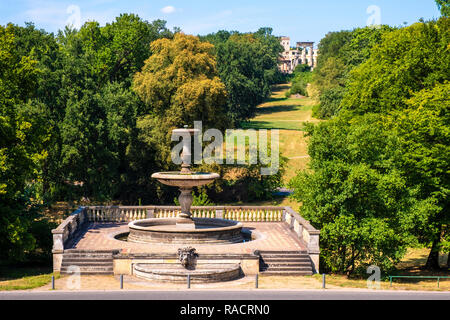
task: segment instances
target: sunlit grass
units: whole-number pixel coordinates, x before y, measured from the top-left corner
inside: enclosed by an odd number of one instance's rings
[[[32,267],[26,268],[22,268],[3,266],[1,267],[0,284],[0,291],[23,290],[38,288],[46,285],[51,282],[52,275],[55,275],[55,279],[58,279],[60,277],[59,273],[52,274],[51,267],[46,268]]]

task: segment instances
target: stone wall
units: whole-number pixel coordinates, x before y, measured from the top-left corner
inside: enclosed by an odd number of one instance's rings
[[[317,61],[319,53],[318,49],[314,49],[314,42],[297,42],[296,49],[291,49],[289,37],[281,37],[280,41],[284,49],[279,62],[279,68],[281,72],[287,74],[291,74],[299,64],[306,64],[310,66],[312,70],[317,66]]]

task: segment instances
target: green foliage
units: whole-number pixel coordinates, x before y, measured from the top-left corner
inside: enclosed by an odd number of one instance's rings
[[[417,191],[414,186],[407,188],[407,179],[392,163],[392,159],[398,152],[397,138],[384,128],[381,117],[377,115],[369,115],[348,120],[340,117],[314,127],[309,125],[308,132],[310,136],[309,151],[311,158],[311,171],[302,172],[289,183],[295,190],[293,198],[303,203],[300,213],[317,228],[321,229],[321,257],[326,271],[351,274],[357,272],[362,273],[368,265],[374,264],[387,271],[395,265],[405,252],[406,248],[416,242],[413,232],[414,228],[424,228],[429,211],[416,209],[426,204],[415,199]]]
[[[342,103],[342,108],[360,114],[367,112],[387,112],[406,108],[406,102],[414,93],[426,88],[430,88],[450,78],[450,54],[448,49],[450,36],[450,18],[441,18],[440,20],[423,23],[417,23],[409,27],[400,29],[386,34],[380,44],[373,49],[369,59],[351,72],[350,77]]]
[[[194,191],[192,192],[193,200],[192,206],[214,206],[215,204],[210,200],[206,191],[207,190],[203,188],[199,191],[198,196]],[[175,205],[180,206],[180,204],[178,198],[174,198],[174,201]]]
[[[286,93],[286,97],[288,97],[295,94],[299,94],[304,96],[308,96],[307,89],[308,84],[311,82],[312,78],[312,72],[310,71],[310,67],[307,65],[298,65],[294,71],[292,79],[292,85],[290,90]]]
[[[435,0],[437,5],[438,5],[439,10],[441,11],[441,15],[445,17],[450,17],[450,1],[448,0]]]
[[[6,27],[0,26],[0,213],[0,259],[9,261],[24,260],[36,247],[36,239],[30,231],[33,221],[39,217],[39,212],[34,202],[30,200],[30,195],[26,193],[27,183],[33,179],[39,179],[39,165],[47,155],[43,147],[48,133],[47,129],[42,121],[40,105],[27,102],[36,94],[36,89],[39,73],[36,60],[29,55],[23,56],[16,44],[14,28],[11,24]]]
[[[347,79],[334,88],[332,78],[341,80],[329,65],[341,63],[345,67],[344,58],[330,57],[317,72],[322,89],[321,100],[327,102],[317,111],[327,116],[335,116],[332,120],[308,128],[309,139],[310,170],[301,173],[291,181],[291,187],[295,188],[294,198],[303,204],[301,212],[312,224],[321,229],[321,257],[326,270],[344,273],[363,272],[366,265],[375,264],[388,271],[404,254],[406,247],[421,244],[432,247],[426,266],[431,269],[439,269],[439,251],[448,251],[449,227],[449,197],[450,121],[448,113],[450,107],[449,92],[449,51],[448,18],[442,18],[438,21],[424,22],[383,34],[380,42],[369,51],[369,58],[351,70]],[[326,66],[331,77],[320,77]],[[332,108],[324,110],[324,105]]]
[[[151,44],[152,55],[146,62],[142,72],[137,73],[134,78],[134,90],[149,108],[148,112],[160,118],[161,122],[167,122],[166,128],[177,127],[187,124],[192,125],[194,120],[203,121],[205,126],[214,125],[222,129],[226,120],[223,114],[221,124],[218,118],[224,113],[224,107],[226,100],[226,92],[225,87],[217,76],[216,63],[213,53],[213,45],[200,41],[197,37],[180,34],[175,35],[173,40],[165,39],[157,40]]]
[[[352,31],[347,31],[333,32],[326,35],[321,41],[319,45],[320,54],[318,60],[318,64],[314,71],[313,83],[319,91],[319,95],[320,105],[317,109],[316,116],[323,118],[329,118],[338,114],[341,108],[340,106],[342,101],[348,79],[349,73],[352,69],[359,65],[370,57],[371,49],[381,42],[383,35],[388,33],[395,29],[388,26],[382,26],[379,28],[373,28],[369,27],[363,28],[357,28]]]
[[[218,180],[205,188],[210,199],[215,202],[222,203],[231,203],[242,202],[246,203],[254,201],[258,201],[269,200],[273,198],[273,192],[278,188],[283,186],[283,176],[287,160],[285,157],[280,156],[279,161],[279,171],[272,175],[261,175],[261,167],[268,167],[259,163],[254,165],[218,164],[213,164],[209,165],[205,164],[199,166],[198,170],[206,172],[217,172],[223,179]]]
[[[144,61],[151,54],[148,43],[162,36],[173,36],[166,28],[163,21],[156,21],[151,24],[133,15],[121,15],[116,21],[103,27],[94,22],[88,22],[79,31],[67,29],[56,36],[37,29],[29,22],[24,28],[10,24],[6,27],[0,26],[0,206],[0,259],[10,261],[23,261],[29,259],[49,259],[52,242],[50,230],[54,227],[41,216],[39,202],[50,200],[56,200],[66,197],[71,200],[84,196],[96,199],[112,198],[127,179],[128,168],[127,149],[136,126],[136,115],[143,106],[130,89],[132,75],[143,66]]]
[[[203,128],[212,128],[223,129],[227,127],[226,108],[227,94],[225,86],[217,75],[215,56],[213,54],[213,45],[206,42],[201,42],[197,37],[180,34],[175,35],[174,39],[162,39],[151,43],[152,56],[146,61],[141,73],[135,74],[133,88],[142,100],[147,108],[146,115],[139,118],[137,123],[138,137],[137,145],[144,146],[151,150],[155,150],[154,158],[159,169],[170,170],[178,169],[171,161],[171,133],[172,129],[186,125],[192,126],[194,121],[202,121]],[[136,158],[133,161],[135,167],[143,167],[136,162],[148,160]],[[141,152],[136,147],[132,149]],[[161,188],[162,192],[168,188]]]
[[[202,37],[202,40],[207,41],[214,44],[218,71],[220,78],[225,85],[228,93],[227,113],[229,117],[235,125],[241,121],[251,119],[255,114],[257,105],[263,102],[270,94],[270,85],[279,82],[281,77],[278,67],[278,58],[282,48],[277,38],[272,35],[272,29],[268,28],[261,28],[258,32],[241,34],[237,32],[222,31]]]
[[[82,100],[74,99],[68,101],[65,117],[61,126],[62,150],[62,169],[68,181],[77,182],[81,190],[80,196],[101,198],[112,198],[117,190],[120,179],[120,166],[126,161],[125,154],[129,141],[128,133],[135,127],[137,108],[139,104],[137,97],[117,83],[109,84],[97,93],[87,90],[83,92]],[[72,192],[76,191],[77,187],[73,186]]]
[[[294,70],[294,74],[304,73],[305,72],[309,72],[311,71],[311,67],[309,65],[305,64],[299,64],[299,66],[298,64]]]
[[[427,263],[428,268],[439,269],[439,252],[448,252],[448,242],[450,231],[449,199],[450,189],[450,174],[448,169],[450,165],[450,117],[448,112],[450,108],[450,100],[448,94],[450,90],[450,83],[437,84],[433,89],[425,89],[415,93],[413,97],[406,102],[408,109],[392,112],[390,116],[385,118],[385,124],[399,136],[399,147],[401,152],[396,160],[397,165],[403,172],[409,184],[417,188],[417,198],[428,204],[429,215],[425,228],[416,232],[422,242],[426,244],[432,244],[432,250]]]

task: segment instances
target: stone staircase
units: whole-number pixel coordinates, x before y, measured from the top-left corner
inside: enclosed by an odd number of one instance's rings
[[[98,250],[79,250],[71,249],[64,251],[62,263],[61,268],[61,274],[72,274],[76,271],[69,267],[75,266],[80,268],[80,275],[113,275],[113,257],[114,251]]]
[[[292,276],[313,275],[313,270],[310,258],[306,251],[259,251],[260,259],[260,273],[263,275],[271,275]]]

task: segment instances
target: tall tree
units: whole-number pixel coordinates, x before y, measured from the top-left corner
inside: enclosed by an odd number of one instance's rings
[[[396,111],[384,118],[388,128],[392,128],[399,141],[399,152],[393,163],[406,179],[408,186],[416,190],[416,199],[420,200],[424,205],[421,210],[427,212],[427,219],[425,225],[418,228],[415,233],[419,240],[427,245],[431,244],[431,250],[426,265],[428,269],[439,269],[439,252],[449,252],[448,244],[450,229],[450,173],[448,169],[450,165],[450,100],[448,94],[450,90],[450,83],[439,84],[431,89],[423,89],[406,102],[408,108],[400,111]]]
[[[441,12],[442,16],[446,17],[450,17],[450,0],[435,0],[438,7]]]
[[[219,32],[202,37],[203,40],[214,44],[219,75],[222,81],[226,86],[228,93],[227,114],[236,126],[239,122],[247,120],[253,117],[256,111],[256,106],[270,96],[270,85],[279,81],[278,58],[283,49],[277,37],[272,35],[272,29],[268,28],[261,28],[255,33],[250,33],[242,34],[238,32],[219,31]]]
[[[146,61],[142,71],[135,75],[133,85],[134,90],[146,106],[146,111],[137,121],[138,132],[135,146],[131,148],[130,152],[145,154],[153,153],[158,169],[173,169],[178,168],[171,162],[171,133],[172,129],[186,125],[193,126],[194,121],[202,121],[203,128],[215,128],[222,130],[227,127],[226,107],[227,95],[225,86],[218,77],[215,57],[213,53],[213,44],[202,42],[196,37],[178,33],[171,39],[160,39],[151,43],[151,50],[153,54]],[[143,162],[148,161],[140,157],[132,159],[132,165],[135,169],[144,167]],[[169,198],[173,199],[173,193]]]
[[[450,37],[450,18],[442,18],[437,21],[421,22],[386,34],[383,38],[382,42],[371,51],[370,58],[352,71],[341,105],[344,109],[360,114],[368,112],[386,112],[407,108],[406,100],[412,97],[413,93],[428,88],[432,88],[437,84],[450,79],[450,54],[448,48]]]
[[[26,254],[34,249],[36,244],[36,239],[30,231],[32,221],[37,217],[37,213],[27,193],[27,184],[33,179],[38,179],[39,164],[46,155],[43,145],[47,134],[44,124],[40,119],[41,114],[40,105],[33,105],[37,118],[33,120],[28,102],[36,93],[37,81],[39,74],[36,61],[29,55],[22,55],[15,42],[14,28],[11,24],[6,27],[0,26],[0,259],[5,260],[22,260]]]
[[[320,105],[315,110],[315,115],[321,118],[329,118],[338,114],[341,109],[341,104],[346,88],[346,84],[351,70],[369,58],[371,50],[374,46],[381,42],[383,35],[393,30],[391,27],[384,25],[379,28],[373,28],[369,27],[361,28],[357,28],[351,31],[347,31],[333,32],[326,35],[319,44],[319,49],[320,53],[317,66],[314,73],[313,80],[313,85],[318,90],[319,94]]]
[[[82,196],[97,199],[112,199],[118,196],[125,202],[117,192],[124,190],[126,185],[132,184],[127,151],[135,135],[137,115],[145,114],[146,110],[131,88],[132,76],[144,66],[144,61],[151,55],[150,42],[163,37],[173,38],[173,33],[166,28],[164,21],[157,20],[150,23],[133,14],[122,14],[113,22],[102,27],[95,21],[87,22],[79,31],[67,29],[58,35],[58,40],[64,53],[62,60],[62,75],[59,93],[63,105],[64,115],[59,124],[61,143],[58,156],[53,159],[59,167],[59,177],[54,177],[54,184],[60,191],[57,196],[71,195]]]

